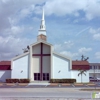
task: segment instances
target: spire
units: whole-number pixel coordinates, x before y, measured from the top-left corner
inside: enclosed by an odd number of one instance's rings
[[[41,22],[40,29],[39,30],[37,39],[38,41],[43,40],[41,41],[46,41],[47,37],[46,36],[46,31],[45,20],[44,13],[44,9],[43,9]]]
[[[44,20],[44,10],[43,8],[42,16],[42,20]]]
[[[41,26],[40,24],[39,34],[38,35],[42,34],[45,35],[46,35],[46,29],[44,16],[44,8],[43,10],[42,15]]]

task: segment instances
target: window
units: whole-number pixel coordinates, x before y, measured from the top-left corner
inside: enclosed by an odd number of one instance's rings
[[[49,80],[49,73],[43,73],[43,80]]]
[[[34,73],[34,80],[40,80],[40,73]]]
[[[92,66],[90,66],[90,69],[92,69]]]

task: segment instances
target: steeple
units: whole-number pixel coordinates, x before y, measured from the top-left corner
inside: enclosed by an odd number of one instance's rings
[[[44,10],[43,8],[42,17],[40,28],[38,34],[37,40],[40,41],[41,40],[46,41],[46,30],[45,21],[44,14]]]

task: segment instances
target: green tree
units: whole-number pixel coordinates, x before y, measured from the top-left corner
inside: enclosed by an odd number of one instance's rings
[[[81,75],[81,84],[82,82],[82,75],[84,74],[86,76],[85,72],[87,71],[85,70],[78,70],[80,71],[78,75],[78,76]]]

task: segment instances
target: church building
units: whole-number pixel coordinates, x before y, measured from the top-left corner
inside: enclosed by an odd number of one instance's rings
[[[44,15],[44,11],[43,11],[41,23],[37,38],[37,42],[30,45],[29,48],[28,52],[24,53],[23,54],[16,57],[12,59],[11,65],[12,73],[11,78],[28,78],[32,81],[49,81],[51,79],[56,79],[71,78],[71,74],[70,71],[72,64],[71,58],[64,56],[63,56],[59,54],[54,52],[53,49],[53,45],[47,42],[46,29]]]
[[[11,76],[8,77],[6,74],[5,80],[6,78],[19,79],[30,79],[31,82],[40,81],[38,82],[45,81],[50,81],[50,79],[74,79],[72,78],[76,79],[77,82],[81,82],[81,76],[78,76],[79,71],[75,70],[72,70],[72,59],[68,57],[55,52],[54,53],[53,45],[47,42],[46,27],[45,25],[44,10],[43,10],[41,23],[39,31],[38,30],[37,42],[34,43],[28,46],[28,51],[22,54],[15,57],[11,60],[11,67],[10,72],[9,72]],[[83,77],[83,82],[89,82],[89,73],[87,70],[86,74],[87,75]],[[76,66],[77,66],[76,62],[75,65]]]

